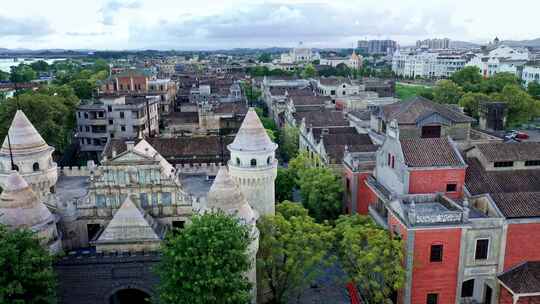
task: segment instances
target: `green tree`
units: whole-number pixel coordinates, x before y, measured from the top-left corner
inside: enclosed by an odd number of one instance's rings
[[[11,82],[18,83],[28,82],[37,78],[37,73],[29,66],[21,63],[17,66],[12,66],[11,68],[10,79]]]
[[[191,223],[185,228],[177,233],[168,234],[162,249],[162,259],[157,269],[160,279],[158,288],[159,292],[160,303],[167,304],[197,304],[228,303],[233,304],[240,303],[249,303],[251,298],[250,292],[251,285],[245,275],[251,265],[247,253],[247,249],[251,241],[250,230],[236,219],[221,213],[205,213],[191,218]]]
[[[296,185],[295,177],[292,170],[284,168],[278,168],[277,175],[275,183],[276,195],[276,201],[281,202],[287,200],[293,200],[293,190]]]
[[[52,258],[48,251],[43,248],[33,232],[26,230],[9,230],[4,226],[0,225],[0,267],[2,270],[0,274],[0,303],[11,304],[37,304],[56,303],[55,287],[56,281],[52,266]]]
[[[299,172],[298,177],[298,184],[302,200],[302,205],[308,209],[310,214],[319,222],[326,220],[335,220],[341,214],[342,208],[342,198],[343,186],[340,177],[335,174],[329,168],[321,167],[312,167]]]
[[[295,179],[296,180],[300,179],[299,178],[300,173],[314,166],[317,161],[318,160],[314,159],[309,156],[308,152],[304,151],[303,151],[299,153],[294,158],[290,159],[289,164],[288,162],[288,167],[291,171]]]
[[[89,80],[82,79],[78,79],[72,81],[68,83],[69,86],[73,88],[74,91],[76,96],[81,99],[89,99],[91,98],[96,87],[96,83]]]
[[[1,70],[0,71],[0,81],[8,81],[10,78],[10,73],[5,72]]]
[[[43,60],[37,60],[39,61],[32,62],[30,65],[30,66],[34,71],[39,72],[47,72],[49,69],[49,64]]]
[[[257,264],[263,286],[268,287],[272,295],[271,303],[279,304],[286,303],[294,297],[299,298],[304,290],[322,273],[324,264],[328,262],[328,254],[333,242],[333,234],[330,227],[322,224],[315,223],[306,210],[298,204],[289,202],[283,202],[276,206],[276,216],[264,216],[260,218],[257,224],[260,234],[260,245],[258,253]]]
[[[348,280],[356,283],[363,295],[367,297],[369,303],[390,303],[389,296],[393,291],[402,288],[405,280],[405,271],[403,267],[403,243],[400,239],[395,237],[387,230],[377,225],[368,216],[355,215],[351,216],[341,216],[337,221],[334,231],[336,239],[336,251],[340,262],[348,277]]]
[[[283,158],[287,161],[297,156],[299,147],[299,129],[295,127],[290,126],[286,126],[280,130],[280,151]]]
[[[480,102],[484,102],[489,101],[489,97],[485,94],[481,93],[476,93],[468,92],[463,95],[459,102],[459,106],[463,107],[466,113],[470,116],[478,119],[479,115],[478,110],[479,112],[479,106]]]
[[[489,94],[499,92],[503,90],[505,86],[509,85],[513,85],[520,86],[520,80],[514,74],[506,72],[501,72],[503,73],[498,73],[483,81],[480,86],[483,93]]]
[[[434,101],[439,103],[448,104],[458,104],[459,100],[460,100],[464,93],[462,88],[452,81],[450,80],[442,80],[438,82],[433,91]]]
[[[527,87],[527,91],[533,98],[540,99],[540,84],[538,81],[534,81],[534,82],[529,83]]]
[[[317,72],[315,68],[312,64],[307,64],[302,71],[301,76],[304,78],[311,78],[316,76]]]
[[[75,108],[77,103],[73,101],[73,97],[65,97],[60,94],[67,94],[62,87],[57,88],[54,87],[36,92],[29,92],[21,94],[16,98],[10,98],[0,104],[0,138],[5,138],[7,131],[16,112],[19,109],[23,111],[47,143],[55,147],[58,151],[62,151],[70,143],[72,131],[75,125]]]
[[[454,82],[465,89],[465,91],[471,91],[475,92],[479,91],[479,87],[478,87],[483,80],[482,77],[481,72],[479,68],[474,66],[468,66],[456,72],[449,78]]]
[[[264,63],[268,63],[272,61],[272,58],[270,54],[268,53],[263,53],[258,56],[257,61]]]
[[[521,124],[529,122],[532,119],[540,115],[540,101],[534,99],[518,85],[506,85],[500,93],[496,93],[489,95],[493,100],[506,102],[508,111],[507,124],[509,126],[517,126]]]

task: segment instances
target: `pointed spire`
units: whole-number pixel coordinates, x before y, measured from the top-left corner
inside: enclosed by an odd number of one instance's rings
[[[273,151],[277,148],[276,144],[272,142],[254,109],[250,108],[247,113],[239,130],[232,144],[228,146],[230,150],[247,151]]]
[[[256,217],[255,213],[245,198],[236,182],[231,178],[229,171],[226,167],[221,167],[207,195],[208,208],[214,209],[218,209],[230,214],[235,214],[239,217],[247,221],[251,221]]]
[[[8,131],[8,135],[4,140],[1,150],[1,152],[7,154],[11,151],[15,155],[22,153],[30,153],[39,152],[50,148],[26,116],[23,111],[17,110],[10,127]]]
[[[0,223],[13,228],[32,228],[32,227],[45,224],[53,220],[53,215],[45,205],[41,203],[32,189],[24,179],[17,171],[13,171],[7,178],[4,191],[0,195]]]
[[[129,196],[128,196],[114,215],[112,219],[107,226],[96,242],[96,245],[111,243],[159,242],[161,239],[156,232],[145,218],[142,212],[133,202]]]

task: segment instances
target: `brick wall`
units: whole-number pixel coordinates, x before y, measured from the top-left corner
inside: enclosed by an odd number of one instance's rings
[[[158,282],[158,278],[153,271],[160,258],[157,254],[144,255],[141,253],[137,255],[93,255],[69,256],[58,261],[54,266],[58,279],[58,285],[57,292],[59,304],[109,304],[109,298],[115,292],[122,289],[132,288],[141,290],[150,295],[154,295],[154,289]]]
[[[439,304],[454,304],[456,300],[456,292],[459,262],[461,230],[460,228],[454,228],[450,229],[442,229],[416,230],[415,235],[413,272],[412,277],[412,287],[411,304],[425,304],[428,293],[439,293]],[[430,249],[432,244],[443,244],[443,258],[442,262],[430,262]]]
[[[506,246],[504,268],[505,271],[519,263],[527,261],[535,261],[540,260],[540,236],[540,223],[529,223],[527,224],[509,224],[508,226]],[[535,232],[537,233],[530,233]]]
[[[451,198],[460,198],[463,194],[463,186],[465,178],[465,169],[458,169],[436,170],[430,169],[432,170],[411,170],[409,180],[409,194],[444,192]],[[457,184],[457,188],[455,192],[446,193],[446,186],[451,183]]]

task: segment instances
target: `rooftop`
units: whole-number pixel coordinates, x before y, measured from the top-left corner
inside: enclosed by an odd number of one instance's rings
[[[404,139],[400,140],[405,160],[405,164],[410,167],[464,167],[465,165],[460,156],[457,150],[453,147],[448,138],[422,138],[418,139]]]
[[[540,261],[528,261],[514,267],[499,275],[498,278],[512,293],[517,294],[529,294],[540,293]]]
[[[523,142],[519,143],[491,143],[481,144],[475,145],[486,158],[489,162],[511,161],[540,160],[540,142]]]

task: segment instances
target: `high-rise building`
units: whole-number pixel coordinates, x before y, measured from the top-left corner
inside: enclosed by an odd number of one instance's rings
[[[432,39],[418,40],[416,43],[416,47],[418,48],[439,49],[449,49],[450,47],[450,39],[446,38],[438,39],[440,38],[436,38]]]

